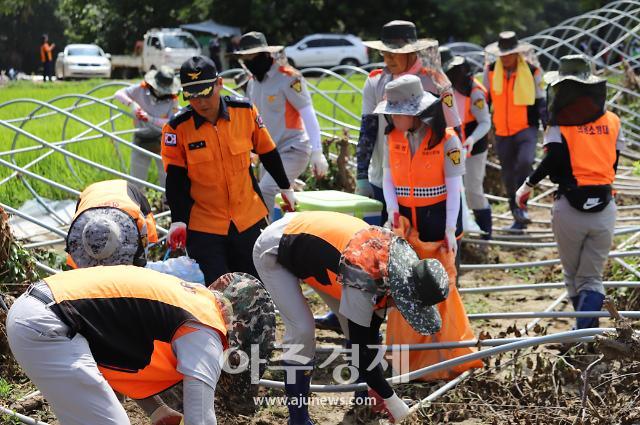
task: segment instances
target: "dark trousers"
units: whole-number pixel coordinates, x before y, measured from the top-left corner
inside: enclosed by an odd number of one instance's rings
[[[43,63],[43,81],[47,81],[47,77],[51,82],[52,80],[53,72],[54,64],[53,66],[53,61],[46,61],[44,62]]]
[[[496,150],[500,163],[502,169],[501,176],[507,195],[510,200],[515,197],[515,193],[532,171],[532,165],[535,159],[537,140],[537,128],[533,127],[529,127],[512,136],[504,137],[500,136],[496,136]]]
[[[371,184],[371,186],[373,190],[374,199],[378,201],[382,202],[383,206],[382,209],[382,213],[380,226],[382,226],[387,222],[388,218],[385,199],[384,198],[384,193],[382,188],[375,185]]]
[[[266,219],[261,220],[243,232],[239,232],[232,221],[227,235],[218,235],[190,230],[188,230],[187,241],[187,249],[190,256],[198,263],[204,275],[206,285],[213,283],[218,277],[230,272],[243,272],[258,277],[253,261],[253,246],[261,232],[267,225]]]

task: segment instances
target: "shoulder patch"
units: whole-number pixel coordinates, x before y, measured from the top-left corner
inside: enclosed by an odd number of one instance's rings
[[[301,80],[300,78],[296,78],[290,85],[290,86],[295,92],[300,93],[302,90],[302,85]]]
[[[485,103],[484,99],[477,99],[473,104],[477,109],[481,110],[484,108],[485,104]]]
[[[163,135],[163,142],[165,146],[168,146],[173,147],[177,146],[177,135],[174,133],[169,132],[165,132]]]
[[[278,69],[279,72],[288,76],[298,77],[301,75],[299,71],[291,66],[285,65],[284,66],[280,66]]]
[[[369,74],[369,78],[375,77],[376,76],[382,74],[383,70],[382,68],[378,68],[380,69],[375,69],[370,72]]]
[[[251,108],[252,104],[250,100],[246,97],[232,96],[226,95],[228,96],[224,96],[224,99],[227,105],[227,106],[231,107],[246,108]]]
[[[450,108],[453,107],[453,101],[454,103],[453,96],[451,93],[445,93],[442,98],[442,102],[448,107]]]
[[[454,165],[459,165],[461,161],[461,151],[457,147],[446,152],[446,155],[453,164]]]
[[[175,130],[182,123],[187,121],[193,117],[193,111],[190,105],[181,110],[168,121],[168,125]]]

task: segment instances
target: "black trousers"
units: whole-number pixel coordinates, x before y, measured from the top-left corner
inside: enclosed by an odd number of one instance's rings
[[[54,70],[54,66],[53,61],[47,61],[43,62],[43,81],[47,81],[47,77],[51,82],[53,76]]]
[[[198,263],[204,275],[206,285],[213,283],[218,277],[230,272],[243,272],[259,278],[253,262],[253,247],[262,230],[267,226],[266,219],[262,219],[243,232],[239,232],[232,221],[227,235],[219,235],[189,230],[187,236],[187,249],[190,257]]]

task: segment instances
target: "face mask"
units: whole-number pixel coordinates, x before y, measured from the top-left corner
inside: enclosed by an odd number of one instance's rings
[[[255,57],[251,60],[247,61],[244,61],[244,64],[247,68],[254,76],[258,81],[262,81],[265,75],[269,70],[273,64],[273,60],[270,54],[266,52],[261,52]]]
[[[469,68],[468,64],[461,64],[463,65],[456,66],[447,72],[446,74],[455,90],[465,96],[469,96],[471,91],[472,85],[472,80],[471,71]]]

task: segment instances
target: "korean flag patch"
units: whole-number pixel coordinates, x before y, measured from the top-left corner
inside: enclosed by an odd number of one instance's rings
[[[164,136],[164,145],[167,146],[176,146],[177,144],[177,135],[173,133],[165,133]]]

